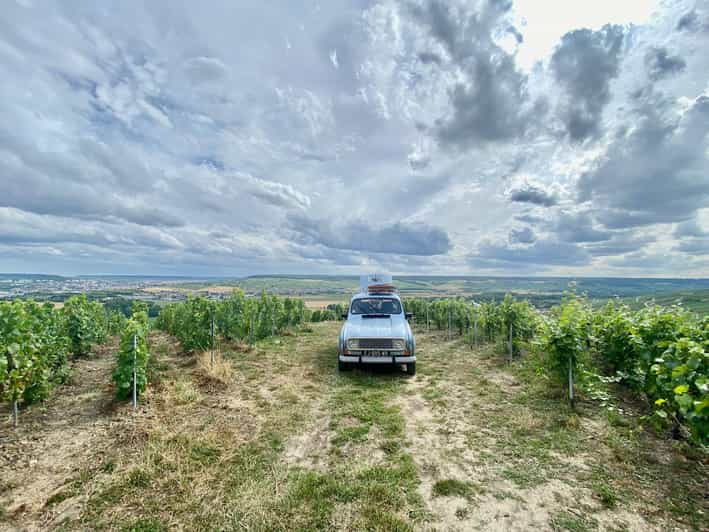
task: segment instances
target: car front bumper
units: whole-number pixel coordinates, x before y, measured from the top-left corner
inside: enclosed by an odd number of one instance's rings
[[[399,356],[395,355],[389,356],[377,356],[355,355],[339,355],[339,361],[347,363],[355,363],[378,364],[404,364],[416,362],[416,356]]]

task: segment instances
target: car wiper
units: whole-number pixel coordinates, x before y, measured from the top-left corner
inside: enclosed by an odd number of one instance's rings
[[[392,315],[390,314],[382,313],[378,313],[376,314],[364,314],[363,313],[362,318],[382,318],[389,317]]]

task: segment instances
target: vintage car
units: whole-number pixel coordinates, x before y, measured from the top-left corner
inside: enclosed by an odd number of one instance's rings
[[[368,285],[352,298],[347,313],[342,316],[346,320],[341,330],[338,345],[338,368],[342,371],[350,368],[355,364],[384,364],[405,365],[408,374],[415,375],[416,368],[415,340],[408,322],[411,315],[405,313],[401,299],[390,282],[384,284]]]

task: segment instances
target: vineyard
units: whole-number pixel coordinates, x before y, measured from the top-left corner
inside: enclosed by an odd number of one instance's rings
[[[701,443],[709,442],[709,317],[700,318],[677,306],[665,307],[649,304],[637,312],[620,302],[610,302],[601,308],[593,308],[585,298],[569,291],[561,304],[546,314],[538,312],[525,301],[517,301],[508,295],[500,304],[490,303],[475,304],[455,299],[426,300],[412,299],[405,301],[407,310],[414,312],[418,324],[428,329],[432,326],[464,337],[472,346],[481,342],[497,343],[510,358],[517,356],[525,349],[534,355],[540,373],[568,388],[568,398],[573,403],[575,385],[592,394],[597,383],[616,382],[647,399],[652,410],[651,423],[660,428],[670,428],[676,431],[685,426],[694,440]]]
[[[46,399],[52,388],[64,382],[69,374],[68,362],[70,355],[76,358],[86,356],[94,344],[105,342],[110,327],[114,333],[121,322],[113,315],[105,313],[102,304],[88,301],[85,296],[77,296],[68,300],[62,309],[56,309],[50,302],[40,305],[32,301],[0,302],[0,398],[11,403],[16,424],[19,404],[29,404]]]
[[[46,399],[53,387],[65,382],[70,373],[69,362],[89,355],[93,346],[105,343],[109,335],[118,335],[121,341],[112,378],[118,399],[128,399],[135,385],[137,396],[144,391],[148,383],[147,369],[150,355],[147,338],[150,328],[147,303],[133,301],[129,319],[117,310],[107,311],[101,303],[89,300],[83,295],[69,298],[61,309],[55,308],[50,302],[40,305],[32,301],[0,302],[0,399],[12,404],[13,422],[17,425],[19,407]],[[185,351],[212,349],[220,337],[229,340],[243,340],[251,343],[280,333],[287,328],[299,325],[310,317],[302,300],[265,295],[258,298],[248,298],[239,290],[221,302],[189,297],[186,302],[167,305],[159,315],[155,326],[172,334],[180,340]]]
[[[408,299],[405,303],[417,326],[447,331],[448,340],[455,334],[463,338],[472,346],[482,343],[497,343],[511,360],[524,350],[536,352],[542,369],[568,388],[568,399],[573,402],[575,386],[583,388],[601,380],[617,382],[648,399],[653,409],[652,421],[656,426],[687,427],[695,441],[706,442],[709,436],[709,318],[700,319],[677,307],[661,307],[650,304],[637,312],[616,301],[595,309],[582,297],[570,292],[561,304],[543,315],[526,302],[508,296],[500,303],[472,303],[457,299]],[[148,314],[147,304],[135,303],[128,322],[120,312],[106,312],[101,303],[88,301],[85,296],[76,296],[68,300],[62,309],[55,309],[51,304],[17,301],[0,303],[0,393],[3,400],[11,402],[16,420],[18,404],[29,404],[46,398],[53,386],[61,383],[67,378],[69,353],[74,357],[86,356],[93,345],[103,343],[109,334],[120,334],[121,343],[114,380],[121,398],[132,385],[133,350],[137,353],[138,388],[142,391],[146,385]],[[254,299],[237,290],[222,302],[190,297],[185,302],[165,305],[156,321],[156,326],[178,338],[185,352],[213,349],[218,339],[246,341],[251,344],[308,321],[316,322],[337,319],[344,309],[340,307],[309,312],[302,300],[266,295]]]
[[[146,305],[138,300],[120,313],[78,295],[60,308],[20,300],[0,303],[0,395],[19,426],[2,425],[6,462],[0,461],[0,530],[19,528],[165,530],[177,527],[219,529],[512,529],[594,530],[702,529],[709,432],[709,320],[675,306],[630,308],[618,300],[599,306],[570,290],[561,304],[545,312],[512,297],[479,304],[461,299],[404,299],[419,343],[421,372],[414,379],[381,369],[337,374],[335,351],[342,305],[309,311],[302,300],[268,295],[249,297],[239,290],[219,301],[196,297],[164,306],[152,322]],[[66,429],[44,420],[45,408],[51,419],[67,418]],[[217,365],[230,369],[215,379]],[[137,409],[125,403],[136,393]],[[25,485],[27,467],[35,480]]]
[[[161,312],[156,323],[157,327],[177,337],[186,351],[212,349],[220,336],[228,340],[243,340],[252,344],[257,340],[261,340],[278,334],[287,328],[302,324],[306,319],[307,314],[304,302],[300,299],[284,298],[263,294],[257,298],[247,298],[242,291],[236,290],[231,296],[220,302],[191,297],[185,302],[168,305]]]

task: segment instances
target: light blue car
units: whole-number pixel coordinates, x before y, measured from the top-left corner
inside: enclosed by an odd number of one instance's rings
[[[384,364],[405,365],[408,374],[415,375],[416,365],[415,340],[408,321],[411,315],[405,313],[400,297],[394,292],[361,292],[352,297],[347,314],[343,315],[346,320],[340,332],[338,348],[338,367],[341,371],[349,369],[355,364]]]

